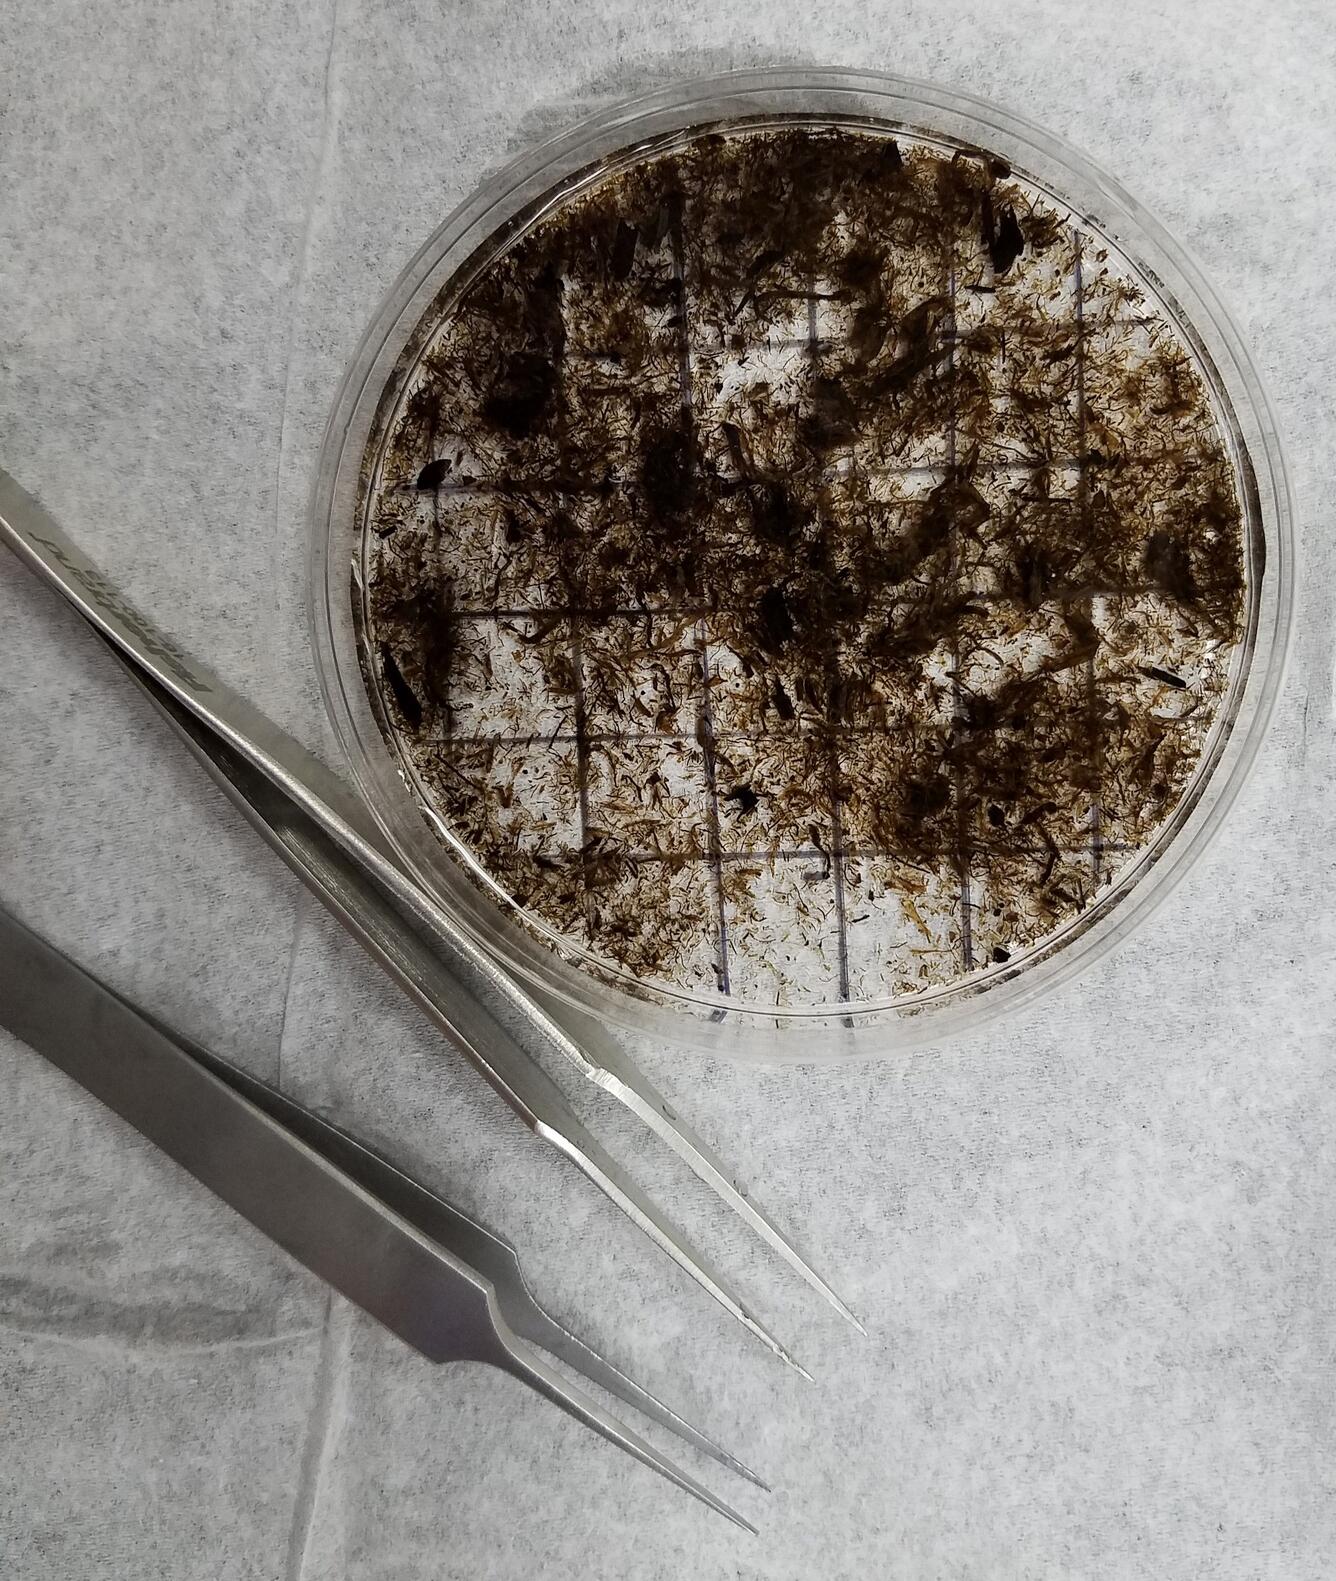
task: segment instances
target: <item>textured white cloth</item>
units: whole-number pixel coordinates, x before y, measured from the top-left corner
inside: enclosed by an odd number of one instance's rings
[[[832,0],[820,9],[691,0],[661,10],[624,0],[507,5],[311,0],[295,5],[10,0],[0,11],[0,459],[162,626],[319,750],[327,742],[305,628],[305,509],[322,427],[342,370],[378,301],[419,241],[492,169],[590,105],[675,76],[780,60],[886,67],[969,89],[1049,126],[1114,172],[1195,252],[1236,316],[1275,402],[1296,485],[1303,581],[1290,677],[1257,769],[1213,849],[1145,930],[1075,985],[978,1039],[857,1068],[758,1071],[646,1048],[643,1062],[868,1320],[868,1340],[849,1331],[611,1106],[581,1100],[612,1146],[701,1237],[818,1377],[812,1386],[787,1373],[515,1121],[286,875],[70,614],[9,559],[0,560],[0,895],[27,920],[160,1015],[371,1135],[515,1240],[538,1293],[589,1337],[770,1476],[772,1498],[707,1473],[760,1520],[760,1539],[736,1532],[512,1382],[479,1367],[431,1368],[313,1280],[28,1049],[0,1033],[0,1575],[34,1581],[582,1576],[592,1581],[678,1577],[1319,1581],[1336,1551],[1333,1379],[1336,974],[1333,970],[1333,294],[1330,288],[1335,14],[1323,0],[1139,0],[1079,8],[1053,0]]]

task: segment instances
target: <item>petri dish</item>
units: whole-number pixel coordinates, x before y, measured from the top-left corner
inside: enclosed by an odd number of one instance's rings
[[[750,72],[686,84],[609,110],[505,169],[444,223],[405,270],[367,332],[330,418],[312,510],[311,578],[320,683],[354,779],[400,859],[511,972],[558,1000],[631,1029],[719,1052],[801,1060],[903,1048],[975,1026],[1074,973],[1143,919],[1211,838],[1255,751],[1283,666],[1291,596],[1289,488],[1268,404],[1226,313],[1181,249],[1114,183],[1053,137],[968,97],[889,76],[803,70]]]

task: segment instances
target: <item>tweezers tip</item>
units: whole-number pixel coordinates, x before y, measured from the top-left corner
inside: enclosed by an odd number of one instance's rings
[[[861,1334],[867,1336],[867,1331],[863,1323],[846,1303],[823,1281],[819,1281],[816,1286],[832,1308]]]
[[[754,1537],[759,1536],[759,1529],[735,1508],[713,1494],[709,1494],[702,1502]]]
[[[814,1381],[812,1375],[768,1330],[764,1328],[748,1313],[743,1311],[742,1320],[751,1331],[758,1336],[781,1361],[809,1381]]]
[[[647,1462],[679,1487],[693,1496],[708,1508],[754,1536],[759,1536],[759,1529],[733,1506],[684,1472],[664,1456]]]
[[[774,1489],[759,1474],[731,1455],[720,1450],[713,1452],[713,1458],[733,1473],[743,1478],[767,1494],[772,1493]]]
[[[759,1536],[759,1529],[732,1505],[656,1451],[650,1451],[655,1457],[647,1462],[678,1486],[692,1495],[708,1507],[754,1536]]]

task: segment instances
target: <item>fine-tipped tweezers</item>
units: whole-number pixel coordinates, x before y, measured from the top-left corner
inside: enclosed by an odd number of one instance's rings
[[[534,1347],[538,1346],[734,1471],[765,1487],[762,1480],[555,1321],[529,1294],[514,1248],[342,1129],[142,1012],[0,908],[0,1022],[86,1088],[291,1254],[435,1363],[459,1360],[489,1363],[519,1378],[573,1416],[736,1523],[755,1532],[744,1517],[549,1365]]]
[[[629,1179],[589,1133],[535,1057],[459,982],[459,967],[517,1014],[536,1047],[556,1053],[652,1127],[737,1213],[858,1328],[863,1326],[754,1201],[733,1181],[716,1155],[687,1129],[599,1023],[522,988],[431,895],[403,870],[362,801],[318,759],[176,646],[132,606],[14,479],[0,469],[0,539],[78,610],[97,630],[215,779],[279,855],[473,1063],[533,1132],[554,1145],[708,1292],[785,1361],[805,1372],[732,1291],[724,1279]]]

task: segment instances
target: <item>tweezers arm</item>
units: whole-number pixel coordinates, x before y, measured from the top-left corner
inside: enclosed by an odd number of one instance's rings
[[[511,1366],[495,1335],[489,1309],[489,1286],[472,1269],[435,1244],[248,1099],[211,1072],[114,993],[0,909],[0,1022],[90,1092],[301,1263],[434,1362],[465,1359]]]
[[[302,813],[242,756],[224,744],[155,682],[118,654],[132,678],[145,690],[197,758],[261,836],[422,1009],[467,1054],[531,1129],[538,1130],[543,1120],[564,1113],[565,1101],[559,1089],[480,1002],[463,987],[396,897],[372,873],[359,867],[335,841]]]
[[[345,784],[329,768],[139,613],[91,559],[70,539],[40,503],[0,467],[0,541],[72,605],[121,652],[128,655],[177,700],[243,753],[256,753],[284,768],[348,821],[361,811]]]

